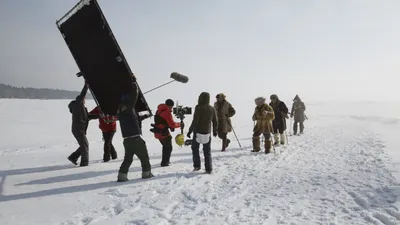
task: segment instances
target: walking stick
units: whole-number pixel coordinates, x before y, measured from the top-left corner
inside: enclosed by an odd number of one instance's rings
[[[231,124],[230,120],[228,120],[229,122],[230,127],[231,125],[232,130],[237,141],[241,150],[243,150],[239,140],[233,127]]]
[[[289,145],[288,134],[287,136],[287,131],[286,130],[288,129],[285,129],[285,133],[287,145]],[[286,124],[286,119],[285,121],[285,126]]]

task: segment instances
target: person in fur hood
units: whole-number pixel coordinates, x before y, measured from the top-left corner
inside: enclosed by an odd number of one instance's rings
[[[293,103],[290,116],[293,118],[294,116],[294,119],[293,130],[295,136],[297,133],[298,127],[298,123],[300,126],[300,134],[303,134],[304,130],[304,122],[306,117],[305,114],[306,107],[304,103],[300,98],[297,94],[293,100]]]
[[[253,135],[252,139],[253,143],[253,148],[252,152],[260,152],[260,134],[264,135],[265,140],[264,143],[265,153],[267,154],[271,152],[272,143],[271,142],[271,133],[273,132],[272,121],[274,120],[275,116],[274,112],[271,106],[265,103],[266,99],[263,97],[259,97],[255,99],[256,107],[252,118],[255,123],[253,130]]]
[[[232,105],[226,100],[226,96],[222,93],[216,95],[216,101],[214,104],[214,109],[216,110],[218,121],[218,136],[222,141],[222,147],[221,151],[225,151],[226,149],[229,145],[231,141],[227,138],[227,134],[231,132],[232,132],[233,128],[232,129],[231,119],[235,114],[236,112]]]

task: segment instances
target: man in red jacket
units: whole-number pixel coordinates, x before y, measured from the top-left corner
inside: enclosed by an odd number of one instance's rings
[[[101,116],[101,110],[99,106],[98,106],[93,109],[93,110],[89,112],[89,115],[95,116],[97,117],[94,117],[99,119],[99,127],[101,130],[103,134],[104,148],[103,161],[106,162],[110,161],[110,158],[115,159],[117,159],[117,153],[112,143],[112,140],[114,135],[116,131],[116,122],[117,118],[114,116]]]
[[[158,108],[154,117],[154,132],[155,138],[159,140],[162,145],[162,156],[161,167],[170,166],[170,159],[171,153],[173,149],[172,142],[172,137],[169,131],[169,128],[173,132],[177,128],[183,127],[185,125],[182,123],[178,123],[173,120],[172,111],[174,104],[173,100],[167,98],[165,104],[159,104]]]

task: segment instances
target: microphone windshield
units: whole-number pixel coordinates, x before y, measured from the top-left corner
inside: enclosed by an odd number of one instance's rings
[[[176,81],[183,83],[187,83],[189,79],[188,77],[179,73],[175,72],[173,72],[172,74],[171,72],[170,78],[174,79]]]

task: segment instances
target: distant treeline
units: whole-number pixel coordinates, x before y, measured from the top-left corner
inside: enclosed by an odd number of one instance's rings
[[[78,94],[79,96],[79,92],[73,91],[54,89],[43,88],[39,89],[35,88],[16,87],[8,85],[2,84],[0,84],[0,98],[6,98],[29,99],[74,99]],[[90,92],[87,93],[87,98],[92,99]]]

